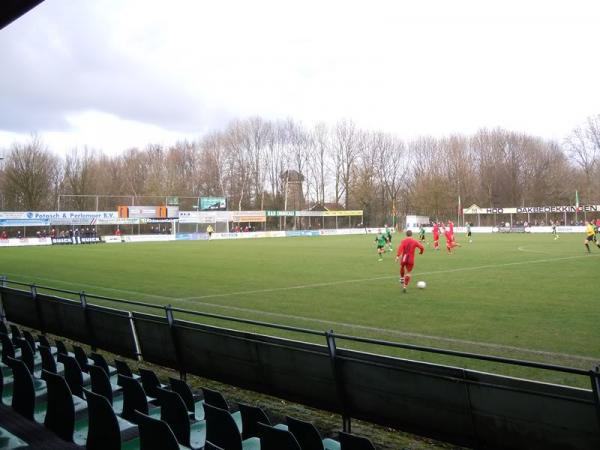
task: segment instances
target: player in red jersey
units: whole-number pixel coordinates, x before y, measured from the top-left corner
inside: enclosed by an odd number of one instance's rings
[[[433,239],[434,250],[439,250],[439,230],[440,232],[439,226],[437,222],[435,222],[432,229]]]
[[[415,249],[420,248],[420,254],[423,254],[424,248],[420,242],[412,238],[412,230],[406,230],[406,238],[402,240],[397,250],[396,261],[400,263],[400,281],[402,284],[403,292],[405,293],[411,277],[410,274],[414,266]]]
[[[450,254],[452,253],[452,248],[453,248],[457,245],[455,241],[454,240],[453,235],[450,230],[450,228],[444,228],[442,229],[446,241],[446,245],[447,253]]]
[[[450,220],[449,219],[447,223],[450,234],[450,235],[452,238],[453,241],[454,239],[454,223]]]

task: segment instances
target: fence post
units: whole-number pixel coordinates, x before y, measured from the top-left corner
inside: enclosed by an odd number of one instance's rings
[[[80,304],[83,310],[86,326],[88,332],[89,342],[90,347],[93,352],[97,351],[97,346],[96,339],[94,331],[89,315],[89,311],[85,291],[81,291],[79,295],[80,299]]]
[[[38,321],[39,327],[42,334],[46,334],[46,329],[43,318],[40,305],[38,299],[37,293],[37,289],[35,284],[30,285],[30,290],[33,302],[34,302]]]
[[[598,425],[600,428],[600,366],[597,366],[590,370],[590,376],[592,387],[593,398],[596,410],[597,416]]]
[[[170,330],[171,338],[175,351],[175,356],[179,370],[181,380],[186,381],[187,375],[183,364],[183,360],[181,356],[181,352],[179,342],[176,331],[174,327],[174,316],[171,304],[165,306],[165,311],[168,324]]]
[[[351,418],[347,411],[347,402],[346,395],[341,376],[341,371],[337,357],[337,349],[333,330],[328,330],[325,334],[330,359],[331,363],[334,380],[336,387],[336,391],[342,407],[343,432],[351,433]]]

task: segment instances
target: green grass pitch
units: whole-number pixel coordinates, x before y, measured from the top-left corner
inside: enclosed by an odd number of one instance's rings
[[[407,294],[402,294],[393,253],[386,253],[384,261],[378,263],[373,235],[308,238],[284,238],[219,241],[190,241],[104,245],[9,248],[0,249],[0,273],[14,280],[114,297],[176,306],[183,308],[325,331],[331,329],[338,333],[470,352],[496,355],[589,369],[600,362],[600,295],[598,285],[600,270],[600,249],[594,247],[590,256],[585,251],[582,234],[563,234],[556,242],[550,234],[538,235],[474,235],[474,242],[469,244],[463,234],[456,237],[461,246],[448,256],[443,249],[435,253],[428,244],[424,255],[417,255],[413,278]],[[554,382],[589,387],[589,381],[583,377],[357,343],[341,340],[340,346]],[[324,343],[320,337],[195,317],[209,323]],[[415,288],[417,280],[426,280],[427,288],[423,290]],[[394,235],[395,246],[401,237]]]

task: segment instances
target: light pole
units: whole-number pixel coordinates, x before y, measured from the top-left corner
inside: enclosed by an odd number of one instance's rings
[[[4,195],[3,191],[1,192],[0,193],[0,210],[4,211]],[[0,156],[0,167],[2,170],[2,182],[4,178],[4,165],[3,160],[4,162],[4,157],[2,156]]]

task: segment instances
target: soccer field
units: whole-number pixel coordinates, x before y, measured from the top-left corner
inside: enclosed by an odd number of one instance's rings
[[[372,235],[307,238],[288,238],[102,245],[0,248],[0,273],[13,280],[113,297],[177,306],[183,308],[300,327],[399,342],[538,361],[588,369],[600,362],[600,298],[596,284],[600,270],[600,250],[594,247],[591,255],[586,253],[581,235],[563,235],[556,241],[549,235],[495,235],[474,235],[474,243],[469,244],[463,236],[456,236],[461,245],[452,256],[427,246],[424,255],[417,255],[413,280],[406,295],[401,292],[397,266],[392,253],[387,253],[383,262],[378,262]],[[386,347],[340,341],[341,346],[555,382],[589,387],[589,380],[577,376]],[[209,323],[323,343],[319,338],[267,328],[195,317]],[[421,290],[416,288],[417,280],[425,280],[428,288]]]

